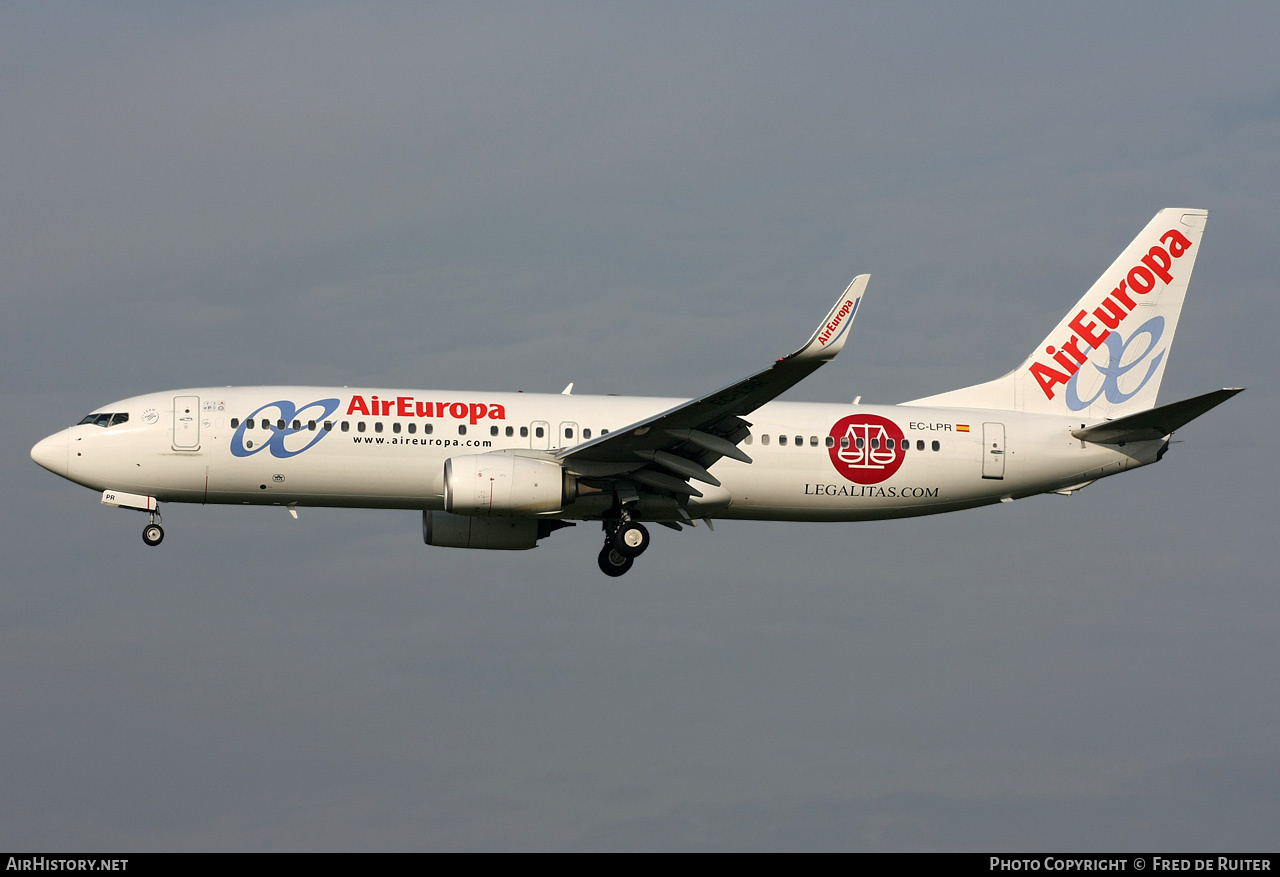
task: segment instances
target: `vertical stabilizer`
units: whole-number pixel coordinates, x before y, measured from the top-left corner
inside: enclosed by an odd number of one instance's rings
[[[1092,420],[1117,417],[1154,407],[1208,214],[1207,210],[1171,208],[1162,209],[1017,369],[993,381],[913,401],[906,405],[982,408],[1080,416]]]

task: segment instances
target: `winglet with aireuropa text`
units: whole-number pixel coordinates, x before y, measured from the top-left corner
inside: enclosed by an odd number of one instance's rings
[[[863,274],[854,278],[832,308],[822,323],[804,346],[784,359],[815,359],[830,360],[838,354],[849,337],[849,330],[869,280],[869,274]]]

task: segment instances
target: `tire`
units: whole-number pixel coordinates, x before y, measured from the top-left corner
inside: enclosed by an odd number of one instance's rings
[[[164,537],[164,532],[161,526],[157,524],[150,524],[144,528],[142,536],[144,542],[149,546],[155,546],[160,544]]]
[[[629,522],[620,526],[612,541],[612,548],[623,556],[633,558],[640,556],[650,544],[650,537],[646,528],[641,524],[634,522]]]
[[[606,545],[598,555],[598,564],[601,571],[606,575],[612,577],[620,577],[630,570],[634,562],[634,558],[621,555],[610,546]]]

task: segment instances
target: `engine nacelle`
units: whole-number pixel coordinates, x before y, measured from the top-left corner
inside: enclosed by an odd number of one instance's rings
[[[558,463],[526,457],[502,454],[484,454],[453,457],[444,463],[445,510],[454,514],[470,516],[520,516],[559,511],[576,498],[576,482]]]
[[[463,516],[437,511],[423,511],[423,537],[426,544],[433,546],[498,550],[525,550],[534,548],[542,532],[539,525],[548,523],[532,517],[481,517]]]

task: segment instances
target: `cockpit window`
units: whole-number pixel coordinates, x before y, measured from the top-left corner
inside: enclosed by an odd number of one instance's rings
[[[128,414],[123,412],[119,413],[109,413],[94,413],[86,416],[76,425],[81,425],[90,424],[102,427],[106,427],[128,422]]]

